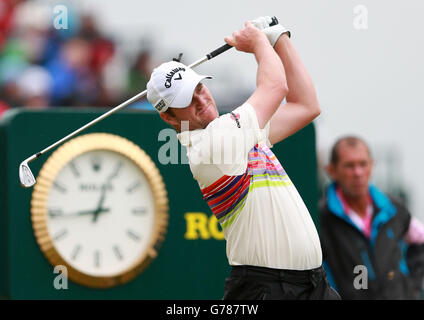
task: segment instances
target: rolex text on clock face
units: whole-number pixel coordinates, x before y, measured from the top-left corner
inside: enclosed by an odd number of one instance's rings
[[[59,172],[55,178],[47,199],[47,225],[50,236],[57,251],[70,266],[88,275],[95,276],[114,276],[126,271],[139,261],[149,244],[154,227],[155,211],[153,194],[145,176],[138,166],[128,158],[116,152],[103,150],[94,150],[77,156],[65,165]]]

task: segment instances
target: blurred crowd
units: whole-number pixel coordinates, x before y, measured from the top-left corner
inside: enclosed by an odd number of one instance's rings
[[[112,107],[145,89],[151,70],[151,54],[149,49],[140,49],[131,59],[127,59],[119,50],[115,41],[100,31],[94,16],[85,13],[68,11],[69,28],[65,29],[55,28],[53,22],[54,16],[53,7],[46,2],[18,0],[0,0],[0,114],[8,109],[19,107],[70,107],[87,106]]]

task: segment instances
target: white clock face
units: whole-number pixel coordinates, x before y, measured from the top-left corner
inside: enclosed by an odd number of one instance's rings
[[[110,151],[97,150],[85,153],[75,158],[62,168],[55,178],[51,189],[48,195],[47,206],[48,214],[47,225],[50,236],[57,251],[68,264],[79,271],[92,276],[113,276],[124,272],[133,266],[141,257],[148,246],[153,231],[155,214],[154,199],[151,189],[145,176],[139,167],[135,163],[118,153]]]

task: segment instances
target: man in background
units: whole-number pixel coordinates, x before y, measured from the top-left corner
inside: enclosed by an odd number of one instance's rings
[[[324,264],[330,283],[339,293],[343,299],[417,299],[421,288],[423,276],[424,248],[424,225],[411,215],[405,206],[397,200],[386,195],[370,183],[373,163],[369,148],[362,139],[349,135],[338,140],[333,147],[327,171],[333,182],[328,188],[325,197],[320,205],[320,232]]]

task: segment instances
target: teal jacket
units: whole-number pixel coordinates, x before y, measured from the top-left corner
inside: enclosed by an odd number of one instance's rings
[[[373,201],[374,211],[371,234],[369,240],[344,212],[342,204],[336,193],[336,186],[334,183],[329,186],[325,197],[320,204],[320,235],[325,269],[330,283],[339,293],[343,299],[414,299],[409,269],[406,260],[406,254],[407,246],[403,239],[409,227],[411,216],[407,209],[399,202],[387,196],[374,186],[369,186],[369,192]]]

